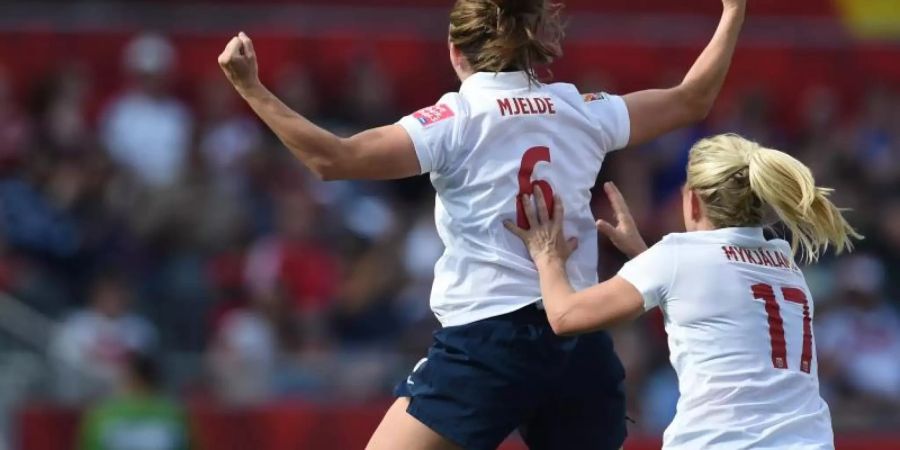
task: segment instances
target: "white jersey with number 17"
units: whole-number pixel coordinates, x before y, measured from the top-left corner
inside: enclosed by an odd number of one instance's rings
[[[814,312],[813,301],[803,276],[793,261],[789,244],[782,240],[765,240],[762,228],[728,228],[670,235],[625,265],[618,274],[641,292],[647,310],[658,307],[663,311],[672,364],[678,376],[680,395],[676,415],[664,436],[664,449],[780,450],[784,449],[829,450],[834,448],[829,408],[820,396],[812,321]]]
[[[501,225],[505,219],[524,221],[522,208],[517,201],[518,195],[540,187],[550,200],[554,193],[561,197],[566,207],[565,233],[579,239],[580,247],[570,258],[567,269],[574,286],[583,289],[597,283],[597,234],[590,206],[591,192],[607,152],[626,146],[630,136],[630,122],[623,98],[601,94],[583,95],[571,84],[531,84],[523,72],[502,73],[477,73],[464,80],[459,93],[446,94],[436,105],[403,118],[400,122],[412,139],[423,173],[429,173],[436,192],[436,225],[446,249],[435,267],[435,279],[431,295],[431,308],[444,326],[457,326],[515,311],[540,299],[538,275],[523,243]]]

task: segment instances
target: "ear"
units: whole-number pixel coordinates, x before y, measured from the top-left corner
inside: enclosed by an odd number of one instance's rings
[[[701,221],[704,215],[703,210],[703,205],[701,200],[698,194],[694,190],[690,190],[691,208],[691,217],[693,221],[697,222]]]
[[[459,69],[462,69],[464,58],[462,53],[448,37],[448,47],[450,54],[451,59],[453,66]]]

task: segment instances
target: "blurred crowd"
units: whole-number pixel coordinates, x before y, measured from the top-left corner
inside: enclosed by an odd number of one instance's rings
[[[14,93],[0,68],[0,289],[58,323],[43,353],[53,368],[47,389],[33,395],[71,404],[87,404],[134,384],[135,354],[158,361],[162,386],[180,398],[200,397],[237,405],[252,405],[285,398],[325,401],[384,399],[423,354],[437,325],[428,308],[433,265],[443,249],[433,225],[433,191],[424,177],[394,182],[320,182],[303,169],[247,110],[218,73],[197,81],[187,91],[174,89],[176,51],[163,36],[148,34],[133,39],[122,55],[123,87],[96,112],[91,110],[97,88],[86,66],[71,64],[32,82],[26,92]],[[601,178],[618,181],[650,240],[680,229],[678,194],[690,145],[704,135],[729,130],[793,153],[812,167],[820,184],[835,188],[834,198],[865,237],[852,256],[828,257],[806,272],[817,303],[815,328],[823,389],[839,429],[885,428],[900,422],[900,86],[872,86],[866,97],[849,112],[842,96],[826,87],[810,89],[793,126],[785,128],[771,109],[776,102],[763,90],[744,92],[722,107],[702,126],[673,133],[650,145],[611,155]],[[269,87],[292,108],[341,135],[394,121],[408,111],[398,111],[382,67],[365,59],[344,82],[345,102],[322,102],[313,79],[301,66],[284,65]],[[627,366],[632,415],[642,429],[657,433],[671,420],[678,394],[658,314],[651,314],[635,324],[614,331],[616,345]],[[601,253],[601,274],[615,273],[624,259],[605,241]],[[610,214],[604,198],[596,195],[596,214]],[[585,90],[615,89],[586,82]]]

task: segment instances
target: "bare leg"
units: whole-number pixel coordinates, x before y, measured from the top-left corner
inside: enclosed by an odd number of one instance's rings
[[[444,438],[406,412],[409,402],[409,398],[398,398],[388,411],[367,445],[366,450],[463,450]]]

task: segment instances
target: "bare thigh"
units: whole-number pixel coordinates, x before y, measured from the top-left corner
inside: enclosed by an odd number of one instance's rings
[[[406,412],[410,399],[401,397],[397,399],[386,414],[367,445],[366,450],[462,450],[462,448],[450,442],[435,432]]]

